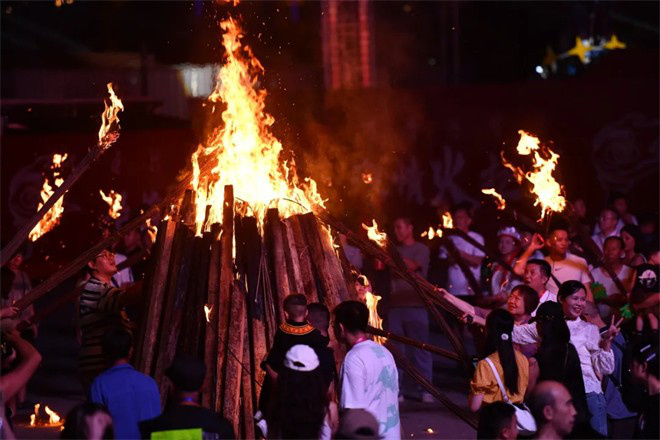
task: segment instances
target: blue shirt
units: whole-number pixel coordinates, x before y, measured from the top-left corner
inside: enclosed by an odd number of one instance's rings
[[[113,420],[116,439],[141,439],[138,422],[154,418],[161,414],[161,407],[159,391],[155,381],[150,377],[137,371],[129,364],[122,364],[110,368],[102,373],[93,381],[90,391],[90,401],[104,405],[108,408]]]

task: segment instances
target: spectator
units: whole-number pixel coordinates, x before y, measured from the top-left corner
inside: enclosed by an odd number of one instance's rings
[[[605,239],[603,247],[603,266],[595,268],[592,273],[595,282],[591,285],[595,300],[599,305],[599,313],[607,319],[616,311],[628,302],[628,294],[632,289],[635,279],[635,271],[630,267],[623,264],[622,260],[624,244],[622,239],[617,236],[612,236]],[[610,269],[617,277],[622,284],[625,290],[622,292],[606,269]]]
[[[608,422],[608,429],[609,437],[615,439],[625,439],[632,438],[637,420],[637,413],[628,407],[623,399],[622,392],[624,384],[623,369],[623,359],[627,344],[621,332],[612,340],[612,349],[615,359],[615,367],[613,372],[609,375],[603,378],[604,392],[606,403]],[[606,331],[608,327],[602,319],[599,313],[598,308],[594,303],[587,302],[584,309],[583,316],[586,321],[597,326],[602,331]]]
[[[220,415],[209,409],[199,406],[199,395],[203,384],[206,368],[203,361],[191,356],[177,355],[165,373],[171,383],[169,400],[171,404],[160,416],[153,419],[144,421],[139,423],[142,438],[174,438],[178,433],[172,431],[189,430],[201,431],[201,438],[228,439],[234,439],[234,434],[231,424]]]
[[[586,260],[573,254],[568,253],[569,240],[568,237],[568,232],[565,225],[555,223],[550,229],[548,238],[544,243],[543,239],[539,234],[535,234],[530,245],[517,262],[515,268],[516,274],[523,275],[527,262],[534,251],[540,249],[545,245],[549,249],[549,254],[545,259],[551,267],[550,279],[546,285],[546,289],[550,292],[555,294],[558,292],[560,284],[566,281],[573,280],[588,284],[592,281],[592,277],[589,271]],[[592,293],[587,285],[587,299],[592,300]]]
[[[529,322],[532,313],[536,311],[539,303],[539,299],[537,294],[531,287],[524,285],[519,285],[514,288],[509,297],[507,303],[507,308],[509,312],[513,316],[515,325],[521,325]],[[514,348],[529,358],[535,353],[537,348],[536,344],[530,344],[526,345],[514,344]]]
[[[523,280],[525,284],[533,289],[538,294],[538,304],[536,309],[531,312],[531,317],[535,316],[537,310],[540,305],[548,301],[557,302],[557,295],[547,290],[546,286],[551,274],[551,268],[548,262],[542,259],[531,259],[528,260],[524,271]]]
[[[526,251],[530,245],[535,235],[534,231],[530,229],[523,225],[519,225],[519,230],[521,231],[522,243],[522,254]],[[543,259],[544,257],[543,253],[538,249],[532,251],[530,258],[535,259]]]
[[[330,313],[326,306],[317,302],[307,305],[308,313],[308,320],[313,327],[320,332],[325,342],[325,346],[320,346],[315,350],[319,359],[321,370],[323,374],[327,389],[332,387],[331,394],[334,394],[334,384],[337,378],[336,366],[333,349],[329,347],[330,341],[329,335]]]
[[[623,263],[634,268],[646,262],[646,258],[642,250],[643,248],[643,243],[641,233],[636,225],[625,225],[621,230],[620,235],[624,243],[624,252]]]
[[[643,404],[636,432],[635,438],[654,439],[660,438],[660,422],[659,418],[660,412],[660,371],[658,355],[658,343],[657,336],[651,339],[643,340],[634,347],[632,351],[633,356],[631,370],[633,378],[639,383],[645,385],[648,393],[647,399]]]
[[[592,238],[595,243],[602,252],[605,239],[611,236],[618,236],[620,229],[618,226],[619,218],[618,212],[613,208],[607,207],[602,210],[597,224],[598,228],[595,228]]]
[[[401,435],[398,401],[398,373],[393,357],[387,349],[370,340],[366,333],[369,313],[366,305],[357,301],[344,301],[334,309],[334,333],[339,341],[346,345],[349,349],[342,364],[340,375],[340,398],[339,405],[341,410],[354,409],[366,409],[378,419],[379,435],[386,439],[399,439]]]
[[[115,437],[112,418],[106,407],[97,403],[85,402],[73,408],[67,415],[65,419],[65,423],[60,438],[76,440],[85,439],[91,440],[114,439]]]
[[[590,417],[586,399],[585,388],[580,361],[576,348],[570,342],[570,332],[565,320],[562,306],[554,301],[549,301],[540,306],[534,319],[540,339],[539,350],[530,361],[530,383],[529,387],[533,389],[537,382],[549,381],[555,381],[563,384],[570,393],[577,412],[574,433],[578,437],[587,437],[593,434],[589,424]]]
[[[152,378],[135,370],[129,362],[133,352],[133,336],[122,327],[114,327],[105,332],[101,341],[104,357],[111,366],[93,381],[90,392],[90,400],[95,403],[102,404],[107,407],[114,420],[114,426],[116,437],[124,439],[135,439],[140,438],[139,422],[156,417],[161,414],[161,404],[158,386]]]
[[[386,322],[388,329],[394,333],[427,343],[430,341],[429,330],[428,313],[420,296],[406,280],[393,275],[391,283],[390,305]],[[397,218],[394,223],[395,234],[398,242],[397,249],[408,269],[424,277],[427,276],[430,256],[428,247],[421,243],[415,241],[413,233],[413,226],[409,218]],[[430,352],[405,345],[399,343],[395,345],[409,357],[426,379],[432,381],[432,357]],[[428,403],[433,402],[433,397],[427,392],[417,387],[414,394],[420,396],[422,401]]]
[[[580,361],[588,407],[591,415],[590,425],[599,435],[607,436],[607,422],[605,410],[605,402],[600,381],[601,377],[611,373],[614,369],[614,356],[611,350],[611,341],[618,334],[620,322],[615,325],[613,321],[606,332],[600,335],[597,327],[580,319],[586,300],[586,287],[578,281],[568,281],[562,284],[558,294],[558,298],[570,333],[570,341],[577,351]],[[515,343],[528,344],[539,340],[538,329],[533,323],[514,327],[513,338]]]
[[[573,206],[573,210],[577,219],[583,224],[587,222],[587,209],[585,201],[581,198],[578,198],[573,201],[572,206]]]
[[[477,281],[480,279],[480,265],[485,255],[482,251],[458,236],[452,235],[447,239],[452,241],[456,248],[459,252],[462,259],[466,262]],[[448,289],[450,293],[459,297],[472,297],[476,294],[472,290],[459,265],[454,262],[449,266],[448,273]],[[479,243],[484,244],[484,239],[480,234],[469,230],[473,220],[469,204],[465,203],[454,206],[452,213],[454,228],[462,231]],[[449,257],[446,250],[442,248],[439,257],[445,259]]]
[[[620,219],[617,225],[617,230],[621,230],[624,225],[638,225],[637,218],[633,214],[628,211],[628,203],[627,199],[625,195],[621,193],[615,192],[610,195],[610,202],[612,206],[616,211]]]
[[[511,440],[516,439],[518,435],[517,423],[514,406],[502,402],[495,402],[484,406],[481,411],[479,417],[479,421],[477,429],[477,439],[490,440]]]
[[[105,360],[102,353],[101,340],[102,335],[110,328],[119,324],[130,331],[134,326],[126,315],[125,306],[137,302],[141,295],[141,283],[134,284],[130,289],[124,290],[112,287],[112,277],[117,271],[113,253],[107,250],[103,250],[92,260],[88,263],[88,267],[91,271],[91,276],[83,286],[81,295],[79,299],[78,311],[82,342],[79,357],[79,368],[80,378],[86,390],[95,377],[105,369]]]
[[[643,264],[637,268],[635,285],[630,296],[630,303],[633,309],[636,313],[636,328],[637,332],[647,335],[651,333],[657,333],[658,329],[658,313],[660,302],[660,289],[658,281],[659,273],[659,266],[650,264]]]
[[[658,233],[657,226],[658,220],[657,213],[645,213],[640,215],[639,220],[639,227],[642,239],[642,248],[652,250],[657,250],[658,242]]]
[[[347,409],[342,415],[340,419],[338,431],[334,438],[339,439],[364,440],[375,440],[380,439],[379,432],[379,427],[378,420],[370,412],[363,409]]]
[[[330,439],[338,421],[338,417],[336,404],[328,402],[327,389],[316,353],[311,347],[302,344],[293,346],[286,354],[283,367],[280,371],[276,385],[268,422],[268,438],[279,439]]]
[[[512,331],[514,327],[514,321],[512,315],[506,311],[498,309],[491,312],[486,319],[486,349],[487,357],[479,361],[470,385],[470,392],[468,400],[470,409],[475,412],[479,410],[483,404],[488,404],[498,401],[505,401],[505,394],[509,402],[514,404],[522,402],[528,385],[529,365],[526,357],[520,353],[514,350],[512,340]],[[502,382],[506,389],[502,390],[497,382]]]
[[[529,401],[529,406],[531,411],[535,418],[538,430],[536,436],[539,439],[561,439],[566,437],[572,432],[576,417],[576,410],[573,404],[571,395],[565,387],[560,383],[552,381],[545,381],[536,386],[532,392]]]
[[[515,260],[519,253],[521,248],[521,234],[513,227],[506,227],[500,229],[497,234],[498,244],[498,250],[502,259],[510,265],[513,265]],[[498,295],[502,293],[506,296],[510,294],[513,288],[522,282],[518,276],[514,273],[509,272],[505,267],[496,262],[492,266],[491,289],[492,295]]]

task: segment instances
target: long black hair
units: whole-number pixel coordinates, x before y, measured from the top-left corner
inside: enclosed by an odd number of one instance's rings
[[[508,311],[500,309],[496,309],[489,314],[486,320],[486,351],[487,355],[497,352],[499,356],[500,361],[504,374],[504,383],[507,389],[514,394],[518,392],[518,367],[516,361],[512,340],[512,334],[514,323],[513,317]]]
[[[327,390],[320,367],[308,372],[298,371],[283,367],[279,373],[270,411],[271,418],[268,422],[269,438],[294,439],[302,439],[319,438],[321,428],[327,411],[328,403]]]

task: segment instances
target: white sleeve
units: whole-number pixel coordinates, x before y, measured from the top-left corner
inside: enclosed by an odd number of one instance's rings
[[[341,409],[362,408],[366,408],[369,403],[364,401],[366,386],[366,372],[364,367],[361,362],[353,357],[346,357],[342,367],[341,388],[339,405]]]
[[[481,250],[475,246],[471,245],[471,255],[481,257],[485,256],[485,253]],[[473,233],[475,234],[470,234],[471,237],[482,245],[484,245],[485,242],[483,237],[479,234]]]
[[[608,351],[604,351],[599,345],[601,337],[599,333],[598,328],[594,325],[589,325],[587,331],[587,348],[590,353],[592,363],[595,373],[601,377],[611,374],[614,370],[615,364],[615,359],[613,350]]]
[[[513,342],[519,344],[524,345],[537,343],[539,339],[538,337],[538,333],[536,328],[536,324],[524,324],[520,325],[514,325],[512,336]]]

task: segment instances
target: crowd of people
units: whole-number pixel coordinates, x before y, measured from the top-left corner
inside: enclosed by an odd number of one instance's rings
[[[448,235],[437,250],[419,241],[412,220],[402,216],[392,223],[398,251],[408,270],[435,283],[437,298],[462,312],[453,320],[455,332],[466,342],[473,338],[475,359],[466,405],[479,419],[477,438],[659,438],[658,306],[660,298],[656,223],[630,214],[624,197],[616,196],[591,226],[581,201],[576,201],[574,222],[567,222],[557,216],[542,235],[516,224],[501,224],[497,234],[497,252],[490,252],[482,235],[472,230],[474,212],[468,204],[457,204],[452,210],[453,227],[461,233]],[[403,434],[398,406],[407,399],[433,404],[435,398],[424,385],[403,386],[403,375],[387,345],[378,344],[367,331],[371,314],[363,298],[367,290],[382,297],[378,308],[388,332],[430,344],[431,333],[428,311],[418,292],[403,279],[389,273],[383,265],[340,240],[354,270],[358,301],[344,301],[331,311],[321,303],[308,303],[305,295],[293,291],[282,301],[285,320],[277,328],[272,347],[259,367],[266,372],[254,420],[258,435],[268,438],[402,438]],[[77,304],[80,350],[77,374],[88,399],[68,413],[61,438],[236,438],[232,423],[200,403],[206,368],[202,359],[177,353],[166,373],[168,388],[164,388],[132,366],[135,326],[132,306],[140,302],[148,245],[144,229],[127,234],[122,249],[104,249],[90,261],[78,285],[79,298]],[[30,289],[30,278],[21,271],[22,253],[2,269],[2,374],[1,378],[2,438],[12,438],[12,416],[25,399],[25,386],[40,364],[41,356],[31,343],[38,333],[31,308],[19,312],[12,304]],[[389,339],[388,343],[408,358],[424,379],[433,382],[433,359],[430,352]]]

